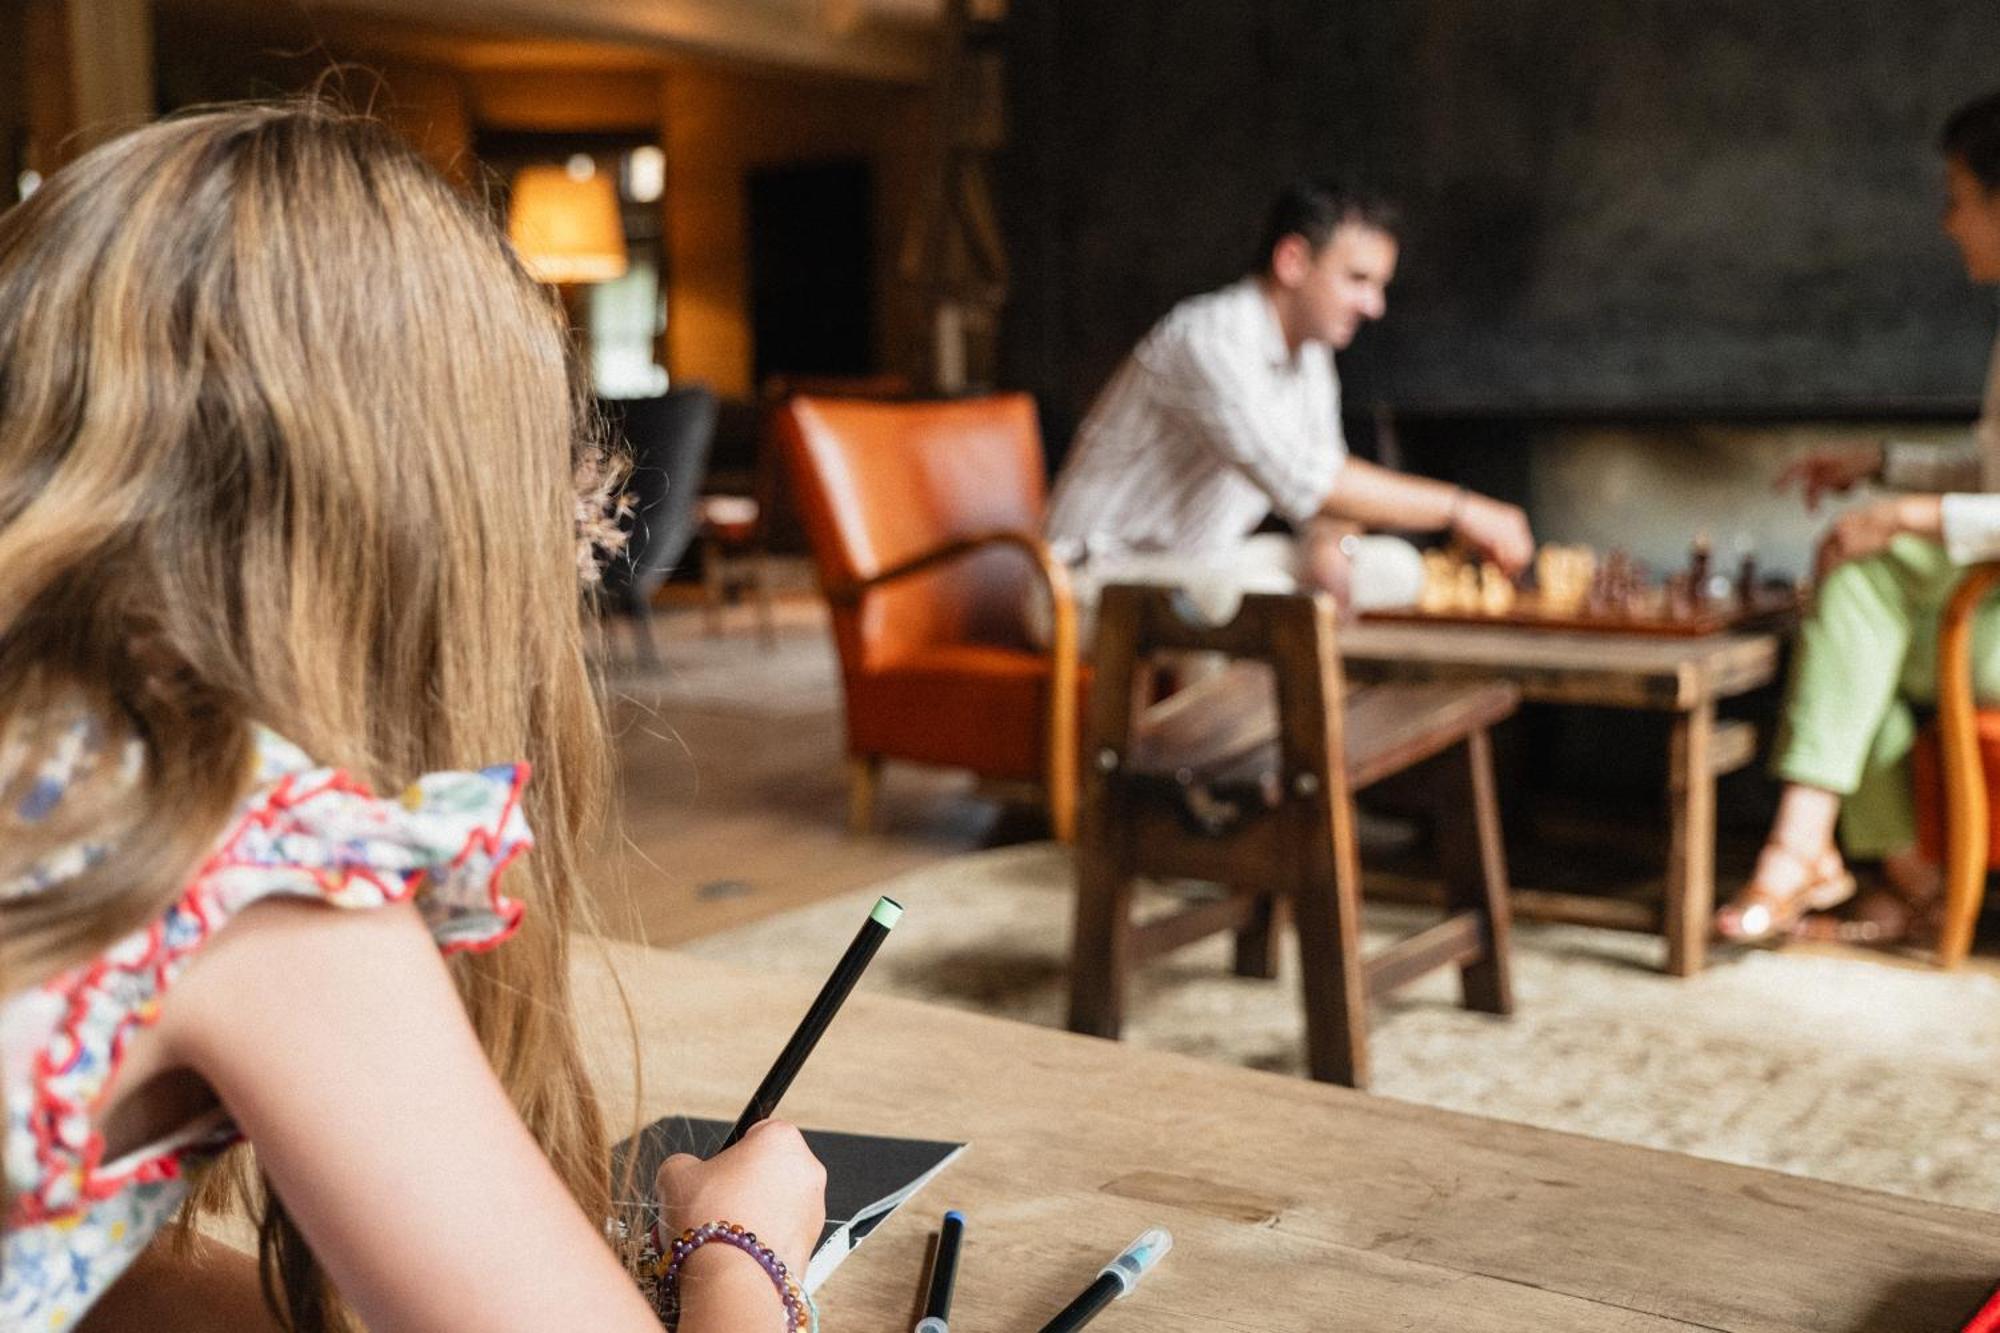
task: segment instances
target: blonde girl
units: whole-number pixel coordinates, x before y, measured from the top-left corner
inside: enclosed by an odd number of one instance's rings
[[[584,662],[578,598],[578,479],[588,465],[560,322],[486,219],[375,125],[315,105],[221,109],[152,125],[98,148],[0,219],[0,976],[0,1083],[7,1115],[0,1326],[198,1328],[627,1329],[659,1326],[602,1235],[608,1206],[607,1135],[578,1055],[566,977],[581,836],[606,797],[606,745]],[[662,1175],[673,1225],[725,1219],[752,1227],[798,1272],[819,1226],[823,1178],[795,1131],[773,1124],[711,1162],[674,1161]],[[185,1259],[163,1242],[194,1189],[239,1137],[254,1145],[261,1263]],[[683,1330],[781,1328],[780,1294],[753,1256],[714,1244],[687,1264]]]

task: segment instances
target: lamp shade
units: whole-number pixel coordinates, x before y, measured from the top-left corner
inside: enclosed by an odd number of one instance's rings
[[[627,271],[628,259],[614,183],[608,173],[598,172],[580,177],[561,166],[540,165],[523,168],[514,178],[508,217],[508,234],[527,269],[538,281],[550,283],[588,283],[615,280]]]

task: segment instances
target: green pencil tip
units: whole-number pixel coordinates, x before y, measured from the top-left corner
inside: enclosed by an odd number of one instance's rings
[[[887,897],[880,897],[870,913],[872,919],[887,929],[893,929],[903,914],[904,909],[900,904]]]

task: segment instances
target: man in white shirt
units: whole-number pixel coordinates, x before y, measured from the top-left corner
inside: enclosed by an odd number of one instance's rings
[[[1395,538],[1358,536],[1359,527],[1451,532],[1513,576],[1533,557],[1533,538],[1521,509],[1444,482],[1414,477],[1349,457],[1341,427],[1339,383],[1332,353],[1349,345],[1364,321],[1382,318],[1398,255],[1394,211],[1376,198],[1331,182],[1306,182],[1288,189],[1272,206],[1254,272],[1229,287],[1183,301],[1151,330],[1104,388],[1080,429],[1052,496],[1045,533],[1059,558],[1072,565],[1079,602],[1086,611],[1103,583],[1120,581],[1178,582],[1222,613],[1238,591],[1320,587],[1359,607],[1412,603],[1421,589],[1421,563],[1409,545]],[[1251,532],[1274,511],[1291,525],[1292,536],[1251,537]]]
[[[1886,943],[1935,924],[1942,879],[1918,847],[1909,762],[1918,728],[1910,705],[1936,699],[1938,621],[1966,561],[2000,559],[2000,346],[1996,349],[1974,437],[1955,446],[1879,445],[1818,450],[1786,469],[1779,484],[1798,484],[1810,507],[1823,495],[1875,479],[1907,493],[1855,507],[1836,520],[1819,546],[1815,601],[1801,628],[1772,769],[1786,783],[1774,824],[1750,882],[1716,913],[1717,932],[1733,939],[1758,939],[1794,932]],[[2000,91],[1960,108],[1940,134],[1949,194],[1941,222],[1975,284],[2000,284]],[[2000,599],[1989,599],[1974,613],[1972,655],[1975,691],[1984,700],[2000,699]],[[1856,892],[1842,849],[1850,857],[1881,862],[1884,885],[1858,899],[1846,919],[1807,918],[1806,912],[1834,907]]]

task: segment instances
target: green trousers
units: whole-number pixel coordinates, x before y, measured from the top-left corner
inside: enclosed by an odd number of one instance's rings
[[[1879,555],[1840,566],[1821,586],[1801,629],[1773,762],[1775,776],[1843,795],[1839,837],[1849,856],[1868,860],[1911,847],[1917,838],[1909,759],[1918,728],[1912,706],[1934,704],[1937,691],[1936,639],[1943,608],[1961,572],[1937,543],[1904,534]],[[1983,701],[2000,700],[2000,595],[1984,601],[1975,614],[1973,641],[1974,690]]]

